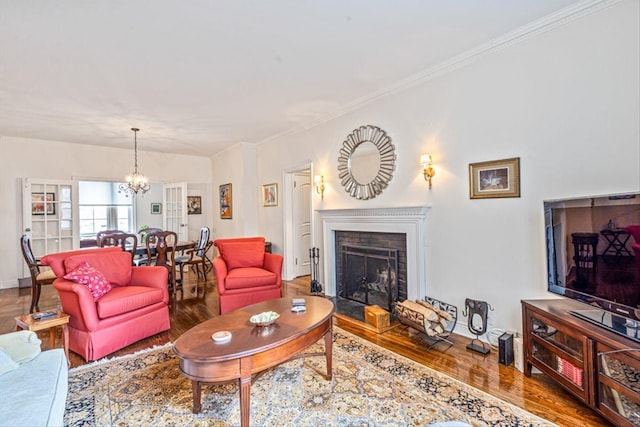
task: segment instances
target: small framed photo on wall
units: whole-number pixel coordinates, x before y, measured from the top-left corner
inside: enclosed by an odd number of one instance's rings
[[[161,214],[162,212],[162,204],[160,203],[151,203],[151,214]]]
[[[267,184],[262,186],[263,206],[266,207],[270,207],[277,206],[278,200],[277,183]]]
[[[201,200],[201,196],[187,196],[187,214],[191,215],[198,214],[202,214]]]
[[[220,219],[232,219],[232,183],[227,183],[229,184],[220,185],[219,188],[220,212]]]
[[[520,197],[519,158],[511,158],[509,159],[472,163],[469,166],[470,194],[470,199]]]

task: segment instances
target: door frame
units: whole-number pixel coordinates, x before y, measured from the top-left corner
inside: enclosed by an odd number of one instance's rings
[[[293,205],[292,201],[293,187],[293,176],[295,173],[308,170],[310,174],[311,185],[309,191],[313,193],[313,184],[314,171],[312,161],[283,170],[283,190],[282,194],[283,206],[283,225],[284,255],[283,280],[291,280],[295,278],[295,254],[293,251],[293,240],[295,237],[295,233],[293,229]],[[313,203],[313,195],[311,194],[309,200],[311,201],[309,205],[311,222],[310,224],[311,242],[311,247],[315,247],[315,227]]]

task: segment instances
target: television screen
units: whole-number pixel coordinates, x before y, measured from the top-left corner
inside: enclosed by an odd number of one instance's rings
[[[640,245],[640,193],[631,193],[544,201],[548,275],[548,288],[551,292],[584,302],[600,310],[585,310],[582,317],[602,317],[619,329],[636,328],[630,333],[640,337],[637,331],[640,314],[640,248],[633,248],[634,244]],[[611,312],[623,317],[622,321],[615,316],[611,321]],[[610,312],[598,314],[603,310]]]

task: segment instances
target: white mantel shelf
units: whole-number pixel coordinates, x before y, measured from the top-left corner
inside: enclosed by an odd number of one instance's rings
[[[426,294],[425,270],[426,222],[427,214],[430,208],[426,206],[416,206],[412,207],[375,208],[367,209],[343,209],[321,210],[316,211],[321,215],[323,230],[323,246],[325,293],[330,296],[335,296],[336,289],[335,258],[335,231],[357,231],[368,232],[401,233],[406,234],[407,254],[407,297],[411,299],[424,298]]]

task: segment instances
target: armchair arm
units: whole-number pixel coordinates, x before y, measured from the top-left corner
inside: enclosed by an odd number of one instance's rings
[[[163,302],[168,304],[169,300],[168,287],[168,269],[161,266],[145,266],[141,267],[132,267],[132,273],[130,285],[137,286],[143,286],[157,288],[163,291]]]
[[[225,280],[227,276],[228,272],[226,264],[220,255],[213,259],[213,265],[216,276],[216,279],[218,287],[218,291],[220,295],[224,294],[226,291],[225,284]]]
[[[264,264],[263,269],[267,270],[276,274],[277,279],[277,283],[280,287],[281,283],[281,279],[283,262],[283,256],[278,254],[266,253],[264,255]]]
[[[98,326],[99,320],[94,299],[88,287],[62,278],[54,280],[53,286],[58,292],[63,311],[71,316],[70,321],[73,325],[79,329],[90,331],[96,330]]]

